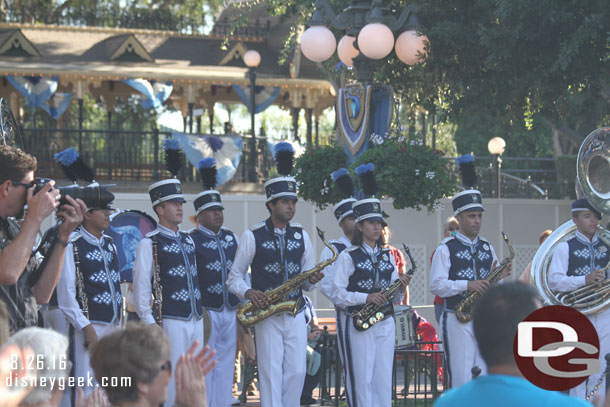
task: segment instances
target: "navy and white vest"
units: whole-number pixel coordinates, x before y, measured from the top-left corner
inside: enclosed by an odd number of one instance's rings
[[[251,264],[252,288],[257,290],[264,291],[278,287],[288,280],[301,272],[301,260],[305,249],[304,245],[303,230],[300,225],[292,223],[287,225],[285,235],[276,235],[271,220],[267,220],[249,228],[254,235],[256,248],[254,258]],[[286,299],[291,300],[299,300],[302,296],[302,291],[300,287],[287,294]]]
[[[338,240],[330,240],[328,243],[334,246],[337,251],[337,254],[339,254],[348,247],[345,244]]]
[[[93,244],[86,240],[80,233],[72,238],[72,242],[75,259],[78,252],[79,270],[83,278],[84,291],[87,297],[87,303],[90,321],[100,323],[115,323],[119,321],[122,309],[122,296],[120,286],[120,279],[118,257],[111,237],[103,235],[103,240],[101,244]],[[81,307],[79,295],[77,285],[76,298]]]
[[[226,284],[226,280],[231,269],[237,249],[237,242],[233,232],[225,228],[220,228],[218,235],[212,235],[199,229],[193,229],[189,233],[195,244],[199,284],[202,292],[202,303],[205,308],[218,311],[222,310],[226,306],[233,311],[236,307],[240,300],[233,294],[229,293]]]
[[[478,280],[487,278],[489,276],[493,262],[493,254],[490,243],[479,237],[477,244],[473,245],[466,244],[456,237],[449,237],[443,243],[449,248],[451,266],[449,270],[448,280]],[[458,303],[468,294],[468,291],[446,298],[445,304],[447,309],[453,310]]]
[[[201,319],[203,313],[199,283],[197,276],[197,271],[194,242],[187,233],[180,231],[179,237],[169,236],[156,230],[147,234],[146,237],[157,243],[158,262],[160,270],[160,277],[162,288],[162,314],[164,318],[189,320],[194,315]],[[154,284],[152,288],[154,296]]]
[[[567,241],[569,252],[569,258],[567,276],[585,276],[595,270],[603,269],[608,263],[610,257],[607,246],[599,239],[595,242],[586,242],[576,236]]]
[[[376,255],[368,253],[360,246],[355,247],[350,247],[347,251],[351,257],[354,265],[354,271],[348,281],[347,291],[354,292],[359,292],[368,294],[378,292],[387,288],[391,283],[392,274],[395,268],[391,261],[391,253],[388,247],[380,249]],[[362,307],[362,305],[348,307],[347,311],[350,313]]]

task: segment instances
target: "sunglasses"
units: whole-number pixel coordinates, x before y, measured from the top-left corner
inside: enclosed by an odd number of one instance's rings
[[[24,183],[13,181],[11,181],[12,184],[16,186],[22,186],[28,189],[35,185],[35,183],[33,182],[28,183]]]
[[[168,372],[171,376],[172,370],[172,365],[170,360],[164,363],[164,364],[160,366],[160,371],[168,371]]]

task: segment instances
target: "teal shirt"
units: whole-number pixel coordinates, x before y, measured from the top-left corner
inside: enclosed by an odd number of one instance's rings
[[[481,406],[506,407],[589,407],[593,406],[587,401],[571,397],[559,392],[544,390],[532,384],[524,378],[513,376],[491,374],[480,377],[458,388],[449,390],[434,403],[434,407],[477,407]]]

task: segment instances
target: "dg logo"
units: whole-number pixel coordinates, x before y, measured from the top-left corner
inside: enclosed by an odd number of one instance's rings
[[[563,306],[547,306],[533,312],[518,325],[518,329],[514,339],[513,349],[516,362],[523,376],[536,386],[547,390],[562,391],[575,387],[586,380],[589,376],[599,373],[601,369],[599,358],[600,343],[596,329],[585,315],[574,309]]]

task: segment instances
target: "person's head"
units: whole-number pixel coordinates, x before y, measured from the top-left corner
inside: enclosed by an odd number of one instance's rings
[[[297,200],[293,198],[276,198],[266,203],[267,209],[269,210],[272,220],[276,223],[285,224],[289,222],[294,216],[296,212],[296,208]]]
[[[111,209],[88,209],[83,216],[83,223],[82,223],[86,230],[94,234],[107,230],[110,226],[110,214],[114,211]]]
[[[370,246],[374,247],[381,237],[382,231],[382,221],[377,219],[366,219],[357,223],[351,238],[351,243],[355,246],[359,246],[366,242]]]
[[[167,387],[171,378],[170,347],[169,339],[163,330],[155,324],[149,325],[138,323],[129,323],[125,329],[117,331],[101,338],[93,348],[91,354],[91,365],[95,373],[96,380],[101,383],[101,377],[131,378],[131,386],[110,386],[105,388],[109,401],[113,404],[129,402],[138,402],[143,406],[157,406],[166,401],[167,395]]]
[[[380,246],[384,247],[390,244],[390,240],[392,235],[388,224],[384,221],[382,221],[382,228],[380,237],[378,243]]]
[[[168,179],[156,182],[150,185],[148,189],[153,208],[158,217],[161,224],[167,227],[173,228],[177,228],[182,221],[182,204],[186,202],[182,193],[181,182],[177,179]]]
[[[543,245],[541,244],[551,235],[552,231],[553,230],[547,229],[540,234],[539,239],[539,245]]]
[[[509,283],[492,285],[478,300],[473,311],[473,327],[475,336],[480,352],[488,367],[503,365],[514,365],[513,343],[518,325],[526,317],[541,306],[535,290],[531,287],[518,282],[507,282]]]
[[[22,217],[27,197],[27,189],[34,179],[34,173],[37,167],[37,160],[33,157],[19,149],[9,146],[0,146],[0,216],[6,217],[13,216],[18,218]]]
[[[211,207],[211,208],[203,210],[197,215],[197,220],[198,224],[216,233],[224,223],[224,218],[223,209],[219,207]]]
[[[472,239],[473,239],[479,234],[482,221],[482,211],[478,210],[468,210],[460,213],[456,215],[456,219],[458,220],[460,228],[460,232],[464,235]]]
[[[166,226],[173,226],[177,227],[182,222],[183,216],[183,202],[164,202],[155,206],[154,210],[157,215],[159,219],[160,223]]]
[[[37,380],[33,390],[21,401],[20,406],[36,405],[46,403],[57,405],[62,396],[63,392],[60,388],[64,387],[59,385],[58,380],[64,380],[69,375],[70,367],[67,357],[67,352],[69,343],[66,337],[52,330],[34,327],[21,330],[17,332],[7,340],[6,345],[15,345],[21,349],[30,349],[35,356],[36,372]]]
[[[355,217],[352,215],[348,215],[343,218],[339,223],[339,225],[346,237],[351,238],[352,235],[355,228]]]
[[[595,234],[598,224],[602,217],[601,213],[594,208],[586,199],[576,199],[571,206],[572,218],[579,232],[590,238]]]
[[[482,213],[484,210],[481,193],[477,190],[472,189],[460,192],[454,195],[452,199],[452,206],[454,210],[454,215],[460,226],[460,232],[471,239],[473,239],[478,235],[482,221]]]
[[[445,238],[450,236],[454,236],[459,230],[460,225],[456,218],[452,216],[448,218],[447,219],[443,227],[443,235]]]

